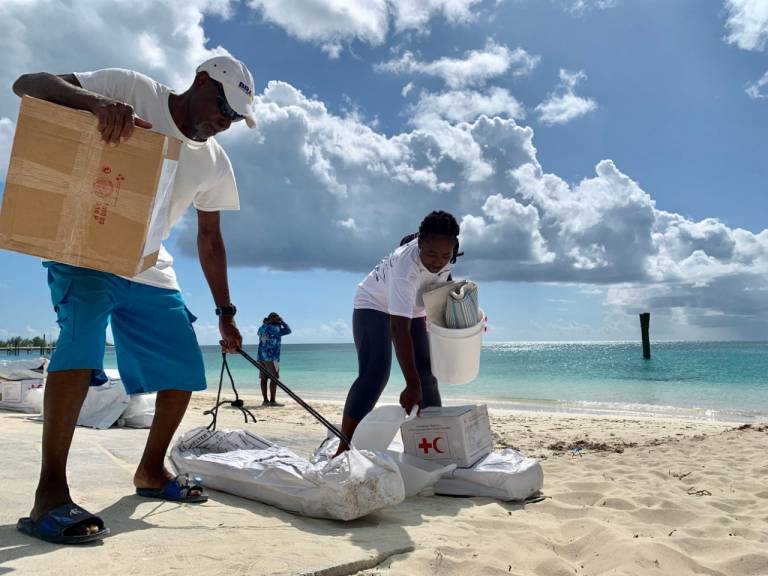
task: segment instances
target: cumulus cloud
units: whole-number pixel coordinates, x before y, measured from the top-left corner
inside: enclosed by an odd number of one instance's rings
[[[761,78],[747,87],[746,92],[750,98],[755,99],[768,99],[768,72],[766,72]]]
[[[386,72],[398,74],[418,74],[441,78],[449,87],[454,89],[485,84],[489,80],[509,73],[515,76],[527,75],[538,65],[539,57],[531,55],[522,48],[511,49],[505,45],[489,40],[483,49],[467,51],[461,58],[444,57],[433,61],[420,61],[411,51],[406,51],[398,58],[377,64],[375,69],[380,72]]]
[[[421,30],[435,14],[441,14],[449,23],[467,23],[473,21],[476,16],[472,9],[480,4],[482,0],[392,0],[388,3],[394,16],[394,23],[396,31],[400,31],[412,29]]]
[[[481,0],[249,0],[247,5],[259,12],[264,20],[279,26],[297,39],[318,44],[332,57],[338,57],[345,42],[356,40],[375,46],[383,43],[391,30],[398,32],[406,30],[425,31],[427,25],[434,16],[441,15],[450,23],[464,23],[474,19],[472,8]]]
[[[114,3],[106,10],[98,0],[73,0],[69,2],[49,2],[45,0],[14,0],[0,3],[0,51],[4,56],[0,76],[0,85],[9,87],[21,73],[44,71],[55,73],[64,73],[110,67],[125,67],[143,72],[179,90],[185,89],[193,80],[195,67],[209,56],[226,52],[222,47],[208,47],[202,25],[204,17],[227,18],[230,12],[228,0],[191,0],[183,2],[155,2],[151,0],[137,0],[128,4]],[[12,127],[9,120],[16,118],[19,102],[10,89],[0,90],[0,181],[4,178],[7,166],[8,134]]]
[[[494,168],[482,148],[497,148],[495,154],[517,163],[532,160],[533,150],[526,145],[531,131],[516,125],[512,120],[479,118],[475,123],[453,124],[438,118],[414,130],[388,137],[352,117],[332,115],[322,102],[307,97],[291,85],[272,81],[257,100],[258,128],[250,133],[233,134],[225,143],[229,147],[234,166],[242,167],[238,173],[243,209],[235,218],[226,217],[227,235],[236,247],[229,260],[238,265],[258,265],[287,270],[316,267],[360,271],[381,255],[380,250],[416,227],[422,216],[440,204],[452,205],[460,196],[453,186],[479,184],[493,176]],[[285,238],[286,242],[262,241],[275,235]],[[264,218],[263,214],[276,214],[279,218]],[[188,241],[181,244],[193,251]]]
[[[456,117],[444,103],[475,94],[423,94],[412,110],[411,129],[388,137],[350,116],[333,115],[323,104],[286,83],[272,82],[258,98],[259,127],[254,132],[234,134],[225,142],[238,169],[243,211],[223,216],[232,264],[287,270],[326,268],[364,273],[406,233],[415,229],[425,213],[438,207],[453,212],[462,223],[461,245],[468,255],[460,264],[461,272],[479,280],[573,283],[596,286],[611,307],[632,312],[645,305],[709,330],[723,325],[742,326],[746,336],[768,321],[762,301],[768,269],[768,230],[758,234],[729,227],[714,218],[695,221],[659,209],[651,196],[609,159],[597,163],[594,176],[572,184],[544,170],[538,160],[531,129],[511,118],[484,114]],[[190,254],[195,250],[192,229],[180,239],[180,248]],[[695,306],[684,310],[686,296]]]
[[[463,246],[473,254],[473,258],[487,261],[489,267],[504,265],[512,260],[523,265],[532,264],[545,264],[553,261],[556,255],[547,249],[547,243],[541,235],[539,210],[532,204],[525,205],[510,197],[505,197],[500,193],[488,197],[481,208],[482,216],[465,215],[462,219],[461,224]]]
[[[604,295],[607,309],[635,312],[641,306],[710,330],[731,330],[735,338],[767,333],[768,230],[758,233],[732,228],[715,219],[696,221],[659,209],[651,196],[609,159],[596,164],[594,176],[570,183],[539,164],[532,128],[520,125],[521,112],[505,91],[457,89],[440,94],[422,93],[411,109],[408,128],[388,136],[353,114],[333,114],[321,101],[284,82],[271,82],[258,96],[255,109],[259,122],[256,130],[234,130],[220,138],[233,160],[241,193],[242,211],[222,215],[230,264],[283,270],[330,269],[365,273],[433,208],[449,209],[462,223],[462,244],[468,255],[460,260],[458,272],[482,280],[573,283],[593,287]],[[103,14],[83,0],[62,4],[30,0],[1,6],[0,37],[8,56],[0,73],[7,86],[21,73],[34,70],[67,71],[118,65],[139,69],[183,89],[198,61],[219,49],[206,44],[201,20],[207,15],[226,16],[226,2],[133,3],[129,9],[118,6]],[[175,251],[192,256],[196,252],[193,226],[180,231]],[[4,93],[0,97],[0,118],[14,119],[18,101]],[[346,327],[330,322],[316,329],[346,337]],[[7,142],[12,120],[0,122],[0,142]],[[455,112],[453,106],[464,106],[468,112]]]
[[[586,74],[582,71],[573,73],[560,69],[560,83],[545,101],[536,106],[535,110],[539,113],[539,120],[544,124],[550,125],[557,124],[564,124],[589,113],[597,109],[597,104],[593,99],[579,96],[575,94],[575,89],[578,83],[586,79]]]
[[[726,24],[727,33],[726,38],[727,42],[735,45],[744,50],[763,50],[768,42],[768,4],[763,0],[725,0],[725,6],[728,13]]]
[[[412,122],[417,125],[423,125],[429,118],[434,117],[445,119],[451,122],[473,121],[481,115],[519,119],[525,118],[524,106],[505,89],[497,87],[493,87],[484,92],[469,90],[449,91],[441,93],[435,93],[425,92],[421,94],[419,100],[410,110],[412,117]]]
[[[765,49],[768,44],[768,3],[763,0],[725,0],[725,6],[728,13],[726,24],[727,34],[725,39],[728,43],[736,45],[742,50],[761,51]],[[748,85],[745,91],[751,99],[768,99],[768,71],[760,79]]]
[[[657,211],[653,231],[655,251],[648,259],[647,266],[649,281],[630,285],[615,285],[605,289],[605,302],[609,307],[634,312],[647,309],[676,320],[682,325],[695,326],[723,338],[764,339],[768,325],[768,229],[757,234],[741,229],[732,229],[716,219],[710,218],[695,222],[676,214]]]
[[[194,69],[201,61],[223,50],[204,46],[206,41],[202,23],[205,15],[226,18],[229,14],[229,2],[225,0],[191,0],[187,2],[154,2],[150,0],[137,0],[128,4],[113,3],[107,11],[97,0],[73,0],[67,3],[49,2],[42,0],[17,1],[0,3],[0,45],[6,65],[0,71],[1,84],[8,87],[20,71],[47,71],[60,73],[111,66],[123,66],[145,72],[177,88],[186,88],[194,76]],[[3,90],[0,106],[6,107],[15,96]]]

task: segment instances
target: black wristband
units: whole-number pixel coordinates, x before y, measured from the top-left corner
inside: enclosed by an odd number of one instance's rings
[[[226,306],[218,307],[214,310],[217,316],[235,316],[237,311],[236,306],[232,304]]]

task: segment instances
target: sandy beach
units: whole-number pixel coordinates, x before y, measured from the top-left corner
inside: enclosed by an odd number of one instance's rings
[[[545,479],[542,501],[525,505],[480,498],[418,497],[349,523],[304,518],[264,505],[213,491],[206,505],[180,505],[144,500],[133,495],[131,478],[146,437],[146,430],[114,429],[102,431],[78,428],[70,462],[70,479],[75,501],[104,517],[113,534],[101,544],[60,548],[31,539],[15,531],[17,517],[28,514],[38,470],[41,426],[24,415],[1,412],[0,463],[3,490],[0,494],[0,574],[157,575],[171,574],[368,575],[632,575],[636,574],[695,575],[767,575],[768,563],[768,425],[744,426],[732,423],[493,411],[492,426],[497,447],[511,446],[542,461]],[[282,408],[262,408],[255,397],[247,398],[258,421],[247,429],[308,456],[326,434],[310,415],[288,401]],[[209,421],[201,412],[213,402],[211,394],[196,396],[182,426],[183,431]],[[219,419],[221,427],[243,427],[240,413],[227,408]],[[341,404],[314,404],[331,422],[340,420]]]

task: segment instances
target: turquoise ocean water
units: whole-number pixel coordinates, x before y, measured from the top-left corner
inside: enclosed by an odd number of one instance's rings
[[[479,378],[472,383],[461,386],[441,386],[444,404],[483,401],[494,407],[533,410],[668,416],[684,418],[749,421],[768,421],[768,342],[670,342],[653,344],[651,360],[642,359],[640,343],[496,343],[483,346]],[[281,381],[306,399],[344,399],[358,371],[353,344],[283,344],[281,363]],[[237,388],[249,393],[259,389],[257,371],[241,357],[228,356]],[[216,390],[219,378],[222,357],[217,346],[204,346],[204,353],[209,389]],[[393,359],[392,376],[383,397],[384,401],[395,402],[404,382],[398,366]],[[109,350],[106,357],[106,367],[117,367],[114,352]],[[246,347],[254,357],[256,348]],[[279,390],[278,396],[290,402]]]

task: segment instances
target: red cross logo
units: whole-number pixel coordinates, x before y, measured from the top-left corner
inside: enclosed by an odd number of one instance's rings
[[[429,449],[433,447],[433,445],[430,441],[429,443],[426,438],[422,438],[421,442],[418,444],[418,448],[422,449],[425,455],[426,454],[428,453]]]

